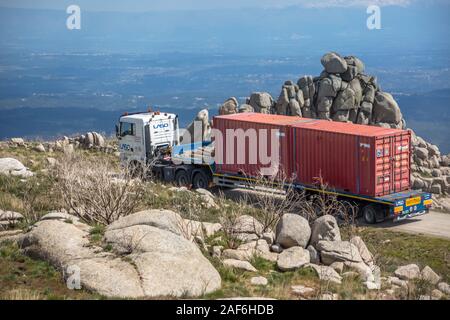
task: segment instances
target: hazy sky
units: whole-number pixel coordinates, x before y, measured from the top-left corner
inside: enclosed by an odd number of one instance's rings
[[[392,5],[405,6],[416,3],[423,4],[428,4],[437,2],[442,3],[449,2],[450,0],[229,0],[225,1],[221,0],[151,0],[149,1],[139,0],[39,0],[0,0],[0,6],[7,7],[29,8],[52,9],[63,9],[72,4],[76,4],[86,10],[99,11],[137,11],[135,12],[158,10],[192,10],[213,9],[236,8],[251,7],[268,8],[293,6],[320,7],[324,8],[332,6],[367,6],[371,4],[376,4],[382,6],[388,6]]]

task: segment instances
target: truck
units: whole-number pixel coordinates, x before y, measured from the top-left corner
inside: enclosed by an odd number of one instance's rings
[[[410,131],[289,116],[255,113],[242,113],[229,115],[215,116],[212,122],[213,136],[211,140],[180,142],[178,116],[172,113],[152,112],[123,114],[115,128],[119,143],[121,164],[134,167],[148,167],[151,175],[161,181],[194,188],[252,188],[261,174],[283,184],[284,188],[311,195],[331,195],[341,201],[354,204],[366,223],[372,224],[387,220],[399,221],[428,213],[433,201],[430,193],[410,189],[411,138]]]

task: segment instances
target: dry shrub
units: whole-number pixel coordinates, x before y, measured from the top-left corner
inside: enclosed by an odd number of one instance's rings
[[[322,182],[319,177],[317,188],[318,192],[310,193],[294,188],[293,179],[287,178],[282,173],[276,177],[268,177],[260,176],[254,179],[249,180],[248,187],[252,192],[245,192],[243,198],[245,204],[258,208],[255,218],[262,223],[265,232],[272,230],[285,213],[291,213],[298,214],[304,217],[311,223],[319,217],[325,215],[332,215],[340,219],[343,224],[354,226],[357,210],[357,206],[347,201],[340,200],[333,194],[328,191],[327,185]]]
[[[267,177],[261,175],[249,181],[248,188],[253,191],[244,194],[243,202],[259,209],[255,217],[263,226],[263,233],[273,229],[281,218],[286,213],[299,213],[304,205],[305,199],[304,193],[295,190],[291,180],[287,178],[281,173],[278,177]]]
[[[238,199],[234,205],[228,204],[224,195],[223,192],[220,192],[216,199],[216,203],[221,207],[219,220],[222,226],[222,231],[224,234],[224,239],[226,243],[227,248],[235,249],[239,246],[240,242],[237,238],[237,228],[236,230],[237,219],[241,216],[244,209],[247,205],[243,199]]]
[[[55,169],[55,173],[59,189],[63,200],[68,211],[75,214],[87,223],[94,224],[108,225],[119,218],[133,213],[140,203],[146,189],[143,180],[133,178],[131,170],[127,168],[118,169],[114,164],[105,159],[99,158],[93,159],[77,154],[74,154],[63,157]]]

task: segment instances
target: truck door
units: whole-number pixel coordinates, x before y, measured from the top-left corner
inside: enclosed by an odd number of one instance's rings
[[[119,146],[121,154],[121,160],[127,163],[129,163],[133,161],[137,161],[141,162],[145,161],[145,153],[143,133],[143,127],[142,123],[138,121],[133,121],[132,119],[128,119],[125,121],[121,121],[119,125]]]

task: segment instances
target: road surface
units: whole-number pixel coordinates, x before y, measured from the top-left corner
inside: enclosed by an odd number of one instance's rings
[[[388,221],[374,225],[371,225],[376,228],[383,228],[394,231],[398,231],[417,234],[421,234],[431,236],[450,239],[450,213],[443,213],[434,211],[430,211],[430,213],[410,219],[397,222]]]

